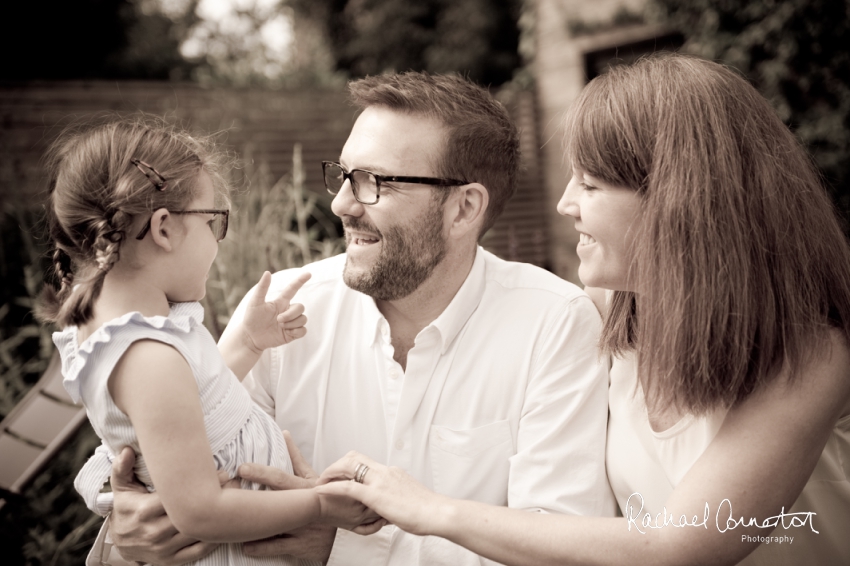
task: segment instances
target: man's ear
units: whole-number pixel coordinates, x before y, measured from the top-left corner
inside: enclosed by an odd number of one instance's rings
[[[151,226],[150,230],[153,242],[164,250],[169,252],[172,251],[173,244],[172,240],[174,233],[174,222],[175,216],[171,214],[166,208],[161,208],[154,211],[150,221]]]
[[[451,210],[453,214],[450,227],[450,236],[457,237],[462,237],[474,231],[476,241],[481,228],[489,202],[489,194],[485,186],[479,183],[469,183],[458,188],[455,194],[450,197],[452,204]]]

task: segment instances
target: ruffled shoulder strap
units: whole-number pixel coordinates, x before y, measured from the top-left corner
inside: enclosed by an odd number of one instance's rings
[[[60,352],[62,363],[63,384],[74,402],[79,403],[82,396],[82,383],[86,376],[91,375],[96,371],[98,375],[108,375],[126,350],[133,342],[144,339],[153,339],[176,346],[181,342],[180,336],[189,334],[197,326],[203,323],[203,307],[198,303],[178,303],[172,305],[168,316],[145,317],[140,312],[131,312],[108,322],[99,328],[81,344],[77,343],[77,327],[71,326],[53,334],[53,339]]]

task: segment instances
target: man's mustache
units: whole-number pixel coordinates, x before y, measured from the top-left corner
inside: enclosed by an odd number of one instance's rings
[[[343,220],[343,228],[347,230],[351,230],[368,232],[378,236],[382,236],[381,232],[372,224],[361,219],[355,218],[353,219]]]

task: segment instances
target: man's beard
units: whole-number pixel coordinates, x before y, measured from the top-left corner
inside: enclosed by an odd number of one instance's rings
[[[351,258],[347,259],[346,265],[343,275],[344,281],[349,287],[372,297],[377,300],[396,300],[406,297],[416,290],[429,276],[446,255],[447,243],[442,234],[443,222],[443,211],[442,206],[433,201],[429,210],[413,223],[406,227],[397,224],[387,228],[382,234],[374,226],[354,217],[344,224],[346,228],[365,231],[376,234],[380,237],[381,250],[378,259],[368,272],[358,274],[349,269]],[[350,236],[346,231],[346,243],[350,244]]]

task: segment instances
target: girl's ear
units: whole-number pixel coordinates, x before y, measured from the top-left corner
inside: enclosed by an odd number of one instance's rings
[[[175,217],[165,208],[161,208],[153,212],[150,222],[151,226],[150,230],[153,242],[164,250],[169,252],[172,251],[173,243],[172,241],[174,233],[174,221]]]

